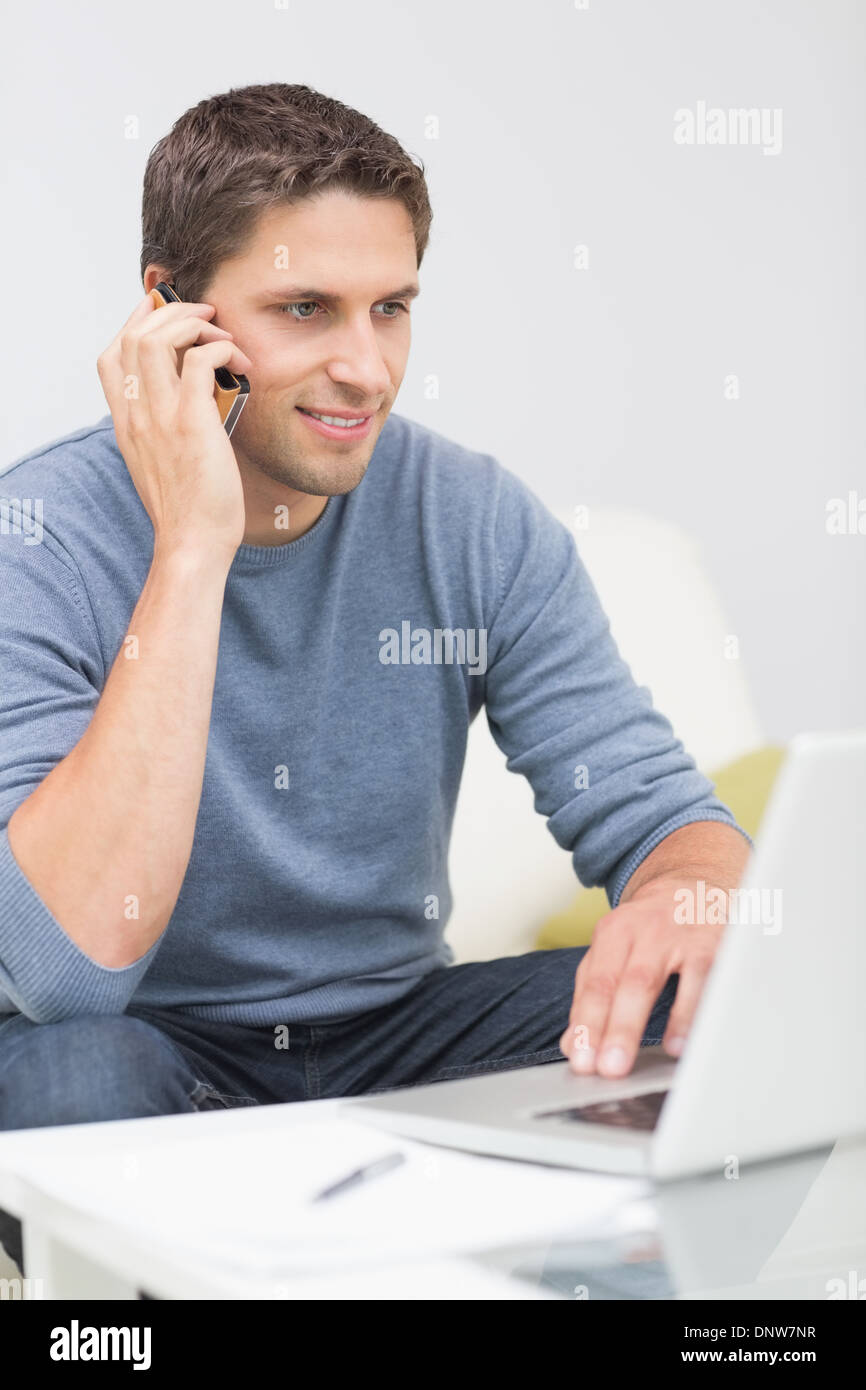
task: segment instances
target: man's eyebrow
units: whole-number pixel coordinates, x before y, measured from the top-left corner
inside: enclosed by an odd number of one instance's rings
[[[323,290],[307,286],[282,286],[271,291],[262,291],[259,297],[263,300],[282,302],[310,300],[314,299],[329,303],[335,303],[340,297]],[[376,303],[388,300],[407,299],[415,298],[420,292],[420,287],[413,283],[378,297]]]

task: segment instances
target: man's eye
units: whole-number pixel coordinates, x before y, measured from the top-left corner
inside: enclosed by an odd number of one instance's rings
[[[281,312],[285,313],[297,318],[302,321],[315,316],[312,314],[301,314],[296,316],[291,312],[296,309],[301,309],[311,307],[315,309],[317,305],[316,301],[298,301],[278,306]]]
[[[392,314],[386,314],[382,317],[391,318],[398,317],[400,312],[408,313],[408,309],[406,305],[400,301],[383,301],[383,307],[390,307],[399,311],[398,313]]]

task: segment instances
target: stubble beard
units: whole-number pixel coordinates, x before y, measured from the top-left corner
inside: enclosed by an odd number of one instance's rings
[[[277,483],[298,492],[315,496],[338,496],[353,491],[364,477],[372,454],[372,447],[364,440],[365,447],[343,452],[335,448],[328,457],[328,441],[323,441],[321,451],[317,452],[314,445],[308,449],[302,449],[281,434],[274,438],[243,440],[242,449],[255,470]]]

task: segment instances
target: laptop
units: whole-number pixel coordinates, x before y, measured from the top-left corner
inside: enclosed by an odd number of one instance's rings
[[[410,1138],[484,1154],[665,1180],[714,1171],[736,1176],[739,1165],[816,1148],[866,1128],[866,732],[802,734],[793,740],[777,777],[742,884],[731,895],[729,918],[682,1056],[675,1061],[659,1046],[641,1048],[630,1075],[617,1080],[576,1075],[565,1061],[388,1091],[342,1102],[341,1110],[355,1119]]]

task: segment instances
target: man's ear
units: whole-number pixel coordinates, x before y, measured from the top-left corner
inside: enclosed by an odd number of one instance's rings
[[[156,284],[163,281],[173,285],[173,272],[166,267],[162,265],[151,263],[146,268],[144,278],[144,289],[147,294],[154,288]]]

